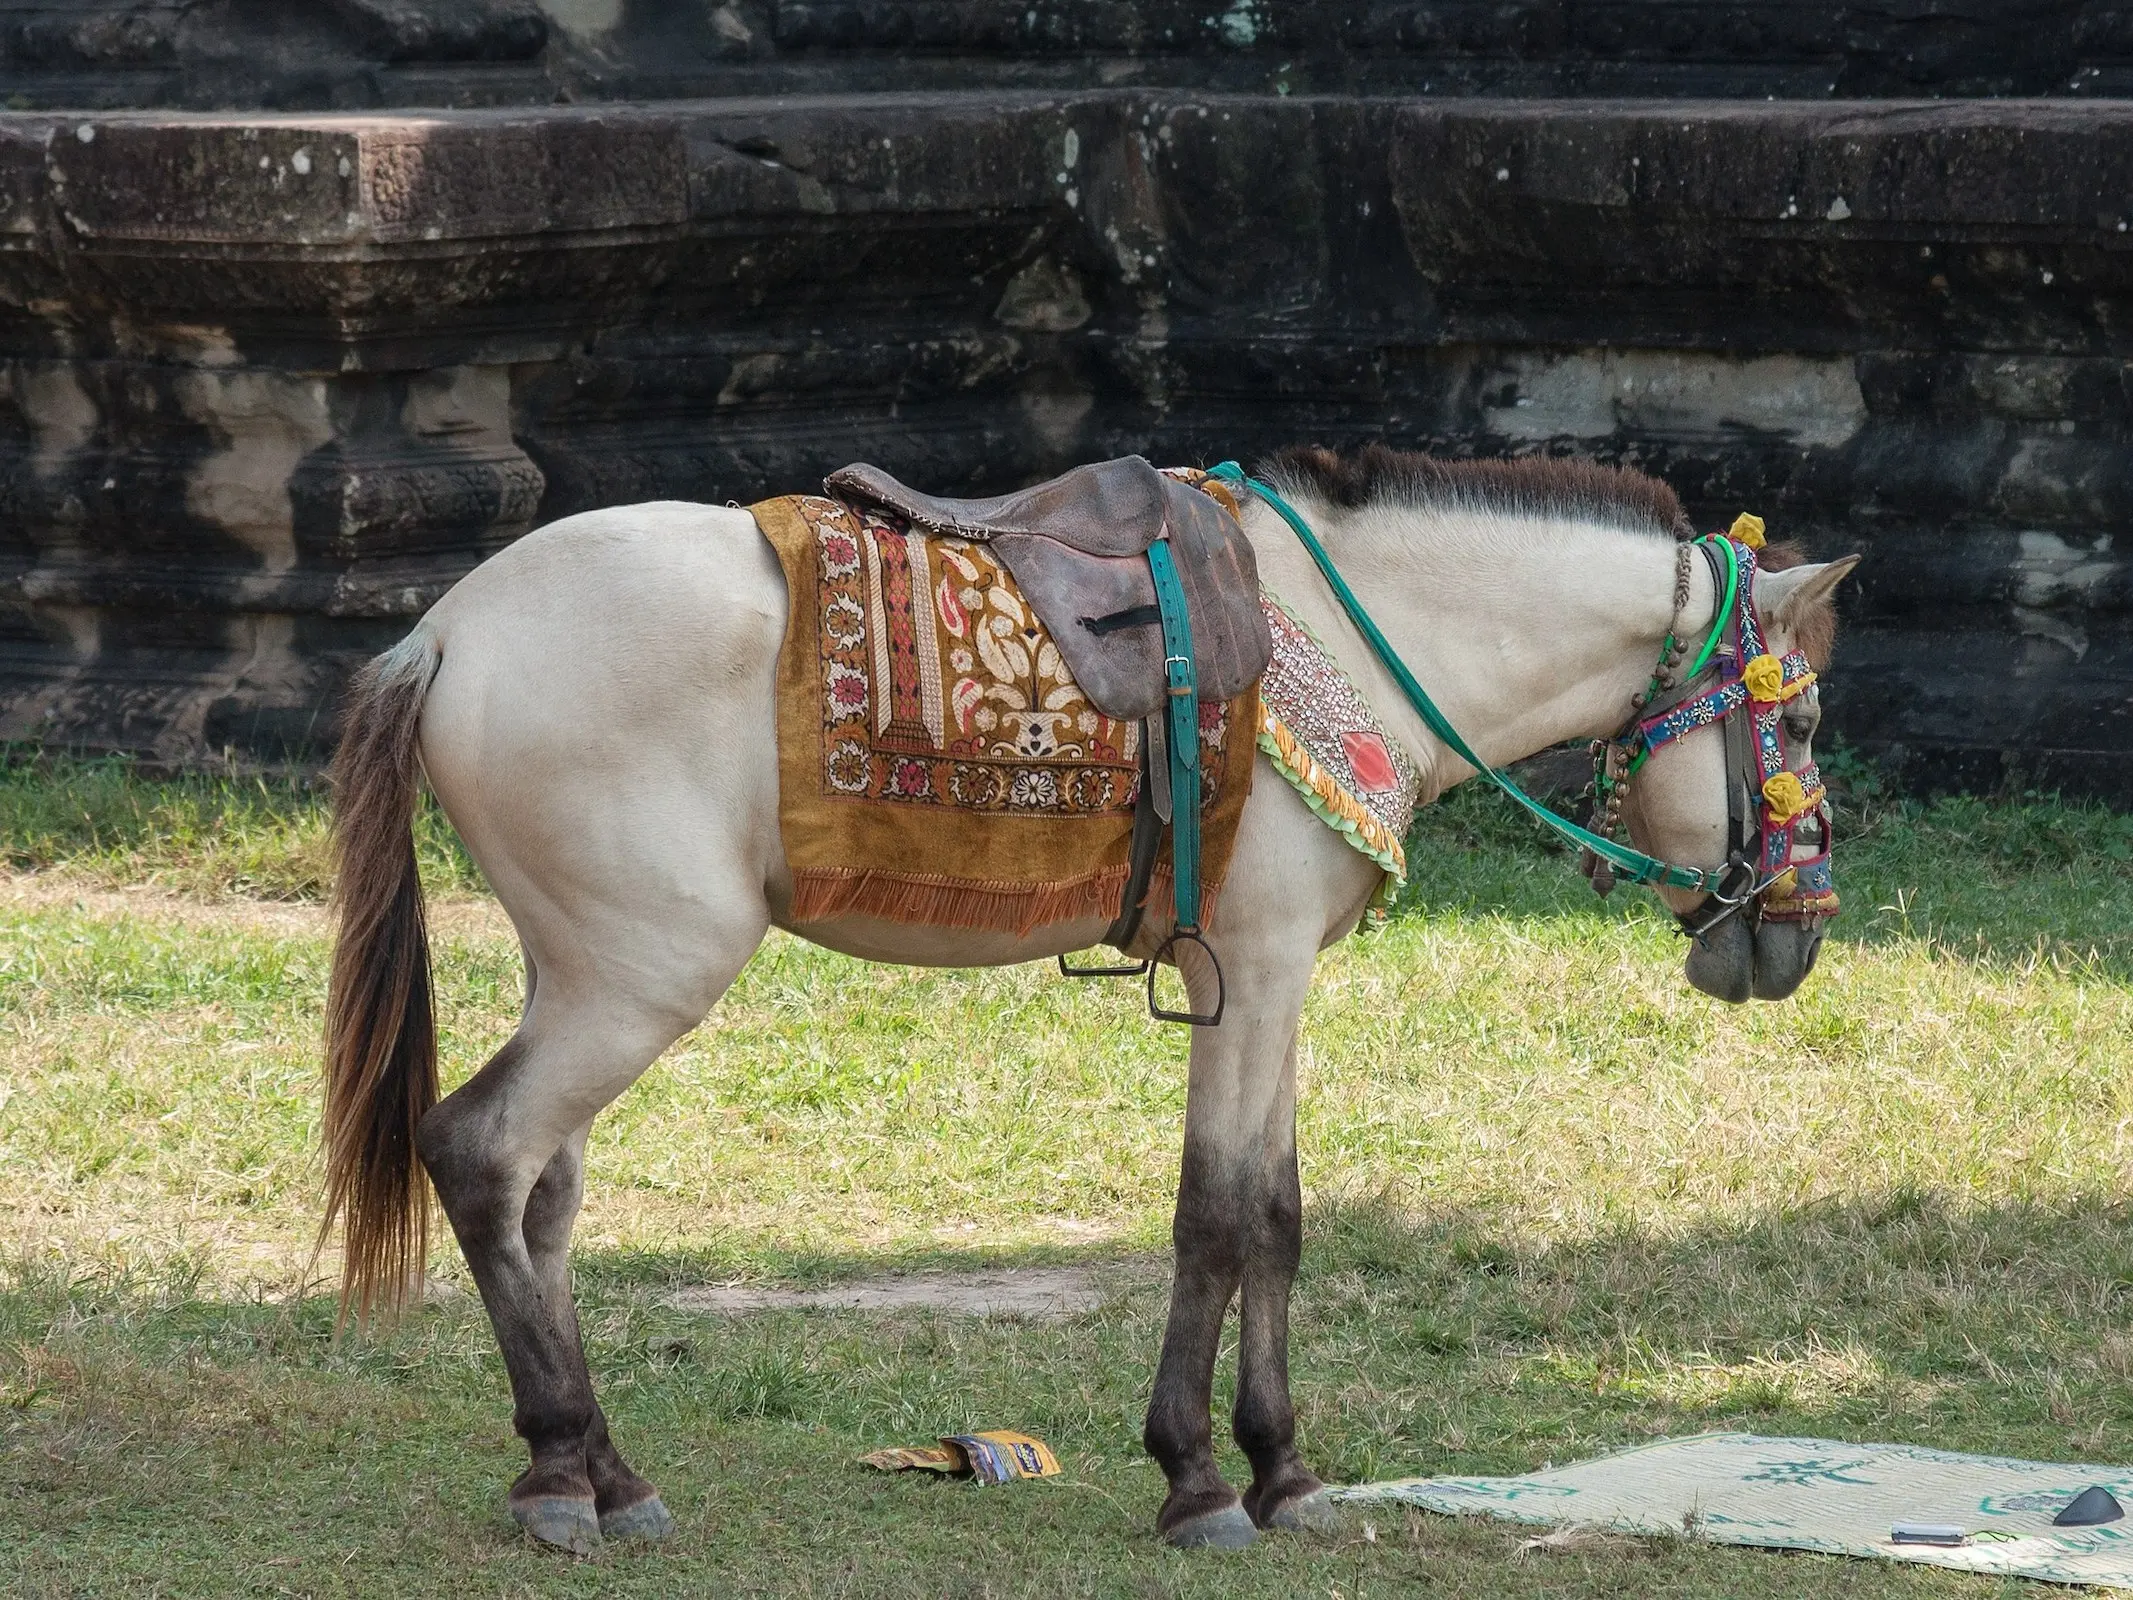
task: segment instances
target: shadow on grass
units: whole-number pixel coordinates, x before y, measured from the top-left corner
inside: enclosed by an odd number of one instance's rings
[[[1292,1363],[1305,1443],[1324,1473],[1346,1480],[1432,1472],[1517,1472],[1654,1436],[1715,1428],[1904,1441],[2051,1460],[2133,1457],[2132,1233],[2124,1204],[1964,1207],[1906,1190],[1663,1232],[1627,1220],[1608,1234],[1538,1243],[1484,1214],[1418,1213],[1382,1197],[1313,1206],[1296,1302]],[[727,1257],[586,1251],[575,1262],[589,1352],[615,1424],[656,1454],[727,1423],[770,1420],[828,1432],[846,1446],[915,1440],[970,1426],[1028,1427],[1067,1450],[1132,1451],[1164,1317],[1167,1274],[1122,1273],[1105,1307],[1052,1324],[916,1313],[781,1311],[731,1317],[677,1311],[664,1302],[673,1288],[736,1277],[817,1283],[897,1271],[980,1265],[968,1254]],[[330,1298],[240,1304],[202,1296],[194,1268],[175,1262],[166,1275],[64,1275],[18,1265],[0,1298],[0,1372],[18,1420],[100,1384],[176,1415],[205,1410],[240,1430],[248,1424],[216,1374],[245,1373],[239,1388],[296,1384],[328,1411],[393,1410],[440,1389],[496,1408],[501,1433],[507,1400],[485,1317],[470,1295],[423,1308],[395,1330],[336,1338]],[[984,1256],[981,1264],[1118,1262],[1115,1248]],[[143,1415],[128,1422],[161,1436],[170,1420]]]
[[[1150,1534],[1162,1487],[1138,1440],[1166,1307],[1162,1281],[1131,1283],[1102,1309],[1057,1323],[791,1310],[728,1318],[674,1311],[662,1299],[706,1264],[696,1253],[588,1253],[577,1261],[589,1358],[617,1440],[683,1519],[681,1537],[656,1552],[611,1551],[581,1568],[527,1550],[499,1509],[524,1459],[486,1317],[470,1295],[426,1308],[390,1334],[336,1338],[330,1299],[242,1304],[203,1296],[191,1266],[116,1275],[12,1274],[0,1292],[0,1503],[15,1530],[0,1558],[0,1587],[27,1594],[256,1592],[248,1578],[290,1567],[318,1594],[485,1592],[580,1594],[1220,1594],[1240,1600],[1308,1593],[1871,1597],[1953,1592],[1954,1582],[1882,1566],[1638,1545],[1604,1558],[1518,1565],[1515,1530],[1413,1517],[1376,1543],[1277,1541],[1219,1567],[1162,1554]],[[2037,1459],[2109,1461],[2133,1457],[2132,1347],[2121,1330],[2133,1262],[2124,1208],[1959,1207],[1929,1195],[1895,1192],[1663,1233],[1628,1222],[1606,1235],[1540,1243],[1487,1214],[1444,1215],[1381,1196],[1313,1206],[1291,1340],[1300,1445],[1328,1480],[1520,1472],[1652,1438],[1713,1429],[1918,1443]],[[1019,1427],[1051,1442],[1068,1469],[1057,1483],[995,1491],[880,1476],[853,1464],[860,1452],[977,1427]],[[756,1258],[758,1276],[850,1277],[879,1270],[880,1256]],[[1218,1423],[1232,1402],[1229,1353],[1217,1381],[1218,1446],[1232,1482],[1247,1476]],[[947,1253],[898,1266],[969,1264]]]
[[[1416,1216],[1377,1201],[1317,1208],[1307,1255],[1319,1280],[1299,1298],[1305,1372],[1354,1364],[1380,1399],[1358,1407],[1353,1383],[1334,1397],[1342,1429],[1341,1471],[1354,1478],[1415,1471],[1517,1471],[1647,1437],[1717,1428],[1911,1441],[1955,1449],[2063,1459],[2123,1459],[2133,1452],[2133,1345],[2125,1332],[2133,1284],[2133,1239],[2123,1203],[2098,1199],[2066,1209],[2011,1204],[1971,1209],[1909,1190],[1823,1202],[1669,1233],[1628,1220],[1606,1234],[1538,1244],[1482,1215]]]

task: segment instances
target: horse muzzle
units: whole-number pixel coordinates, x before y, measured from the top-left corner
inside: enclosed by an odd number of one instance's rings
[[[1701,933],[1691,933],[1684,974],[1697,990],[1734,1005],[1752,998],[1769,1001],[1787,999],[1813,970],[1824,938],[1820,918],[1774,921],[1756,917],[1751,909],[1721,921]]]

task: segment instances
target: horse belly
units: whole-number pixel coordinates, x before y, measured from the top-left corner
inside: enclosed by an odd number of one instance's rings
[[[1107,919],[1099,918],[1050,924],[1021,935],[999,930],[924,926],[861,915],[849,915],[801,924],[793,923],[774,909],[774,920],[782,927],[816,945],[875,962],[938,967],[1001,966],[1048,959],[1095,946],[1107,927]],[[773,894],[773,908],[786,902]],[[1106,951],[1105,959],[1116,961],[1116,956]]]

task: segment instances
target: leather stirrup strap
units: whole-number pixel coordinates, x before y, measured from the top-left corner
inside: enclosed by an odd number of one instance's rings
[[[1165,824],[1156,809],[1150,770],[1153,748],[1146,732],[1149,724],[1144,722],[1140,751],[1140,792],[1135,808],[1129,851],[1129,875],[1118,914],[1103,937],[1103,942],[1123,952],[1138,934]],[[1138,975],[1139,967],[1128,969]]]
[[[1118,912],[1100,940],[1124,953],[1139,932],[1164,826],[1155,804],[1150,764],[1155,742],[1148,737],[1153,718],[1141,723],[1138,791],[1129,848],[1129,871]],[[1055,960],[1062,976],[1078,978],[1141,976],[1151,964],[1145,959],[1075,968],[1062,953]]]
[[[1202,777],[1200,755],[1198,684],[1192,632],[1184,589],[1171,554],[1166,531],[1148,547],[1147,556],[1161,613],[1167,696],[1167,751],[1170,782],[1174,927],[1148,964],[1148,1008],[1156,1019],[1210,1027],[1220,1022],[1227,999],[1219,962],[1201,933],[1200,831]],[[1197,944],[1213,966],[1217,989],[1215,1006],[1209,1013],[1166,1009],[1157,1002],[1155,988],[1160,959],[1182,941]]]
[[[1166,539],[1157,539],[1147,552],[1161,613],[1167,688],[1167,734],[1176,928],[1181,933],[1199,932],[1200,759],[1198,697],[1191,625],[1181,584]]]

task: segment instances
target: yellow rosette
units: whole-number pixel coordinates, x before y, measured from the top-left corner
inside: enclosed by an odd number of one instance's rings
[[[1762,793],[1773,821],[1783,823],[1800,814],[1807,807],[1808,799],[1805,789],[1797,775],[1790,771],[1780,771],[1766,780],[1762,786]]]
[[[1742,671],[1742,680],[1750,697],[1757,702],[1774,702],[1781,697],[1784,687],[1784,672],[1782,663],[1777,656],[1766,653],[1748,660]]]
[[[1743,513],[1736,517],[1728,536],[1734,541],[1752,550],[1760,550],[1766,545],[1764,519],[1751,513]]]

